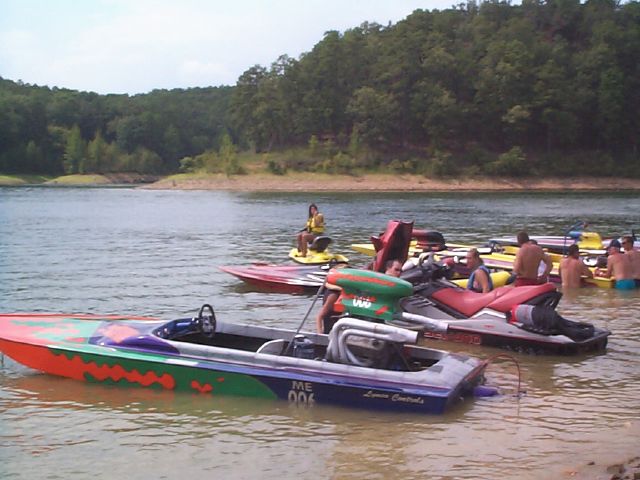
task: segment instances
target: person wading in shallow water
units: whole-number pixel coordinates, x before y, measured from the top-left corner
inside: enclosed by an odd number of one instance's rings
[[[302,257],[306,257],[307,253],[308,244],[312,242],[319,235],[323,234],[325,229],[324,216],[319,211],[317,206],[314,204],[309,205],[309,215],[304,229],[297,234],[297,242],[298,256]]]
[[[634,240],[632,236],[626,236],[622,238],[622,245],[625,251],[625,256],[629,257],[632,268],[632,275],[635,281],[636,287],[640,287],[640,251],[634,248]]]
[[[513,271],[517,277],[514,286],[536,285],[544,283],[548,281],[548,276],[552,269],[552,261],[548,255],[547,256],[539,245],[531,243],[527,232],[522,231],[517,234],[517,242],[520,247],[516,255]],[[540,276],[538,274],[538,269],[541,261],[545,263],[546,267]]]
[[[560,261],[559,270],[563,288],[580,288],[583,284],[582,277],[592,278],[594,276],[589,269],[579,257],[579,248],[577,244],[573,244],[569,246],[567,256]]]
[[[630,257],[620,252],[621,245],[619,241],[615,239],[610,242],[608,249],[607,265],[606,269],[597,268],[595,272],[596,276],[611,277],[615,278],[615,288],[626,290],[635,288],[635,282],[633,278],[633,269]]]

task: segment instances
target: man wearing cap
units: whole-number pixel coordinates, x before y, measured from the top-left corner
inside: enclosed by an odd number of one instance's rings
[[[633,273],[631,260],[627,255],[620,253],[621,244],[617,239],[613,239],[610,243],[608,249],[607,267],[605,272],[601,269],[596,269],[595,273],[599,276],[610,277],[615,277],[615,285],[617,289],[631,289],[635,288],[635,282],[633,278]]]

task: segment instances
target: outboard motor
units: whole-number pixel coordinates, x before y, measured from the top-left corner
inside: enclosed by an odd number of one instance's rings
[[[341,307],[351,316],[361,317],[385,322],[392,320],[400,299],[413,294],[413,286],[408,282],[399,278],[371,271],[347,268],[331,270],[327,277],[327,282],[342,288],[342,292],[336,304],[337,309]]]

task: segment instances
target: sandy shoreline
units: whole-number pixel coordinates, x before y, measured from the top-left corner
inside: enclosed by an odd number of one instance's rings
[[[446,192],[467,191],[471,192],[514,191],[640,191],[640,178],[605,177],[599,178],[582,177],[562,178],[510,178],[476,177],[439,179],[407,174],[379,174],[373,173],[358,175],[333,175],[317,173],[302,173],[294,172],[283,175],[275,175],[267,173],[253,173],[228,177],[223,174],[181,174],[164,177],[132,173],[77,175],[70,175],[36,181],[18,176],[0,176],[0,186],[44,186],[67,187],[130,186],[147,189],[208,190],[235,191],[271,191],[290,192],[307,191],[311,192],[334,191],[339,192],[348,191],[365,192],[374,191],[397,192]]]
[[[335,175],[313,173],[305,174],[295,173],[280,176],[265,174],[257,174],[228,177],[222,174],[202,176],[178,175],[162,179],[140,187],[148,189],[217,190],[242,191],[389,191],[414,191],[418,192],[439,191],[580,191],[600,190],[629,191],[640,190],[640,179],[620,178],[531,178],[524,179],[512,178],[493,179],[484,177],[460,179],[432,179],[417,175],[368,174],[359,176]]]

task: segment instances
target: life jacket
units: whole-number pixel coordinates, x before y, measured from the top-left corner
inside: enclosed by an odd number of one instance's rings
[[[490,292],[494,288],[490,272],[485,265],[481,264],[473,271],[469,277],[467,284],[467,290],[478,291],[480,290],[475,289],[474,286],[475,277],[477,270],[483,270],[487,275],[489,288]]]
[[[318,225],[315,224],[316,217],[313,217],[309,218],[306,224],[306,228],[309,233],[317,234],[321,234],[323,233],[325,229],[324,224],[323,222]]]

